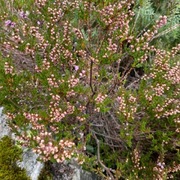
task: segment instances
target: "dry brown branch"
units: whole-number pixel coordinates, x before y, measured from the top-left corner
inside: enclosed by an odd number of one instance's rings
[[[98,139],[94,133],[93,136],[95,138],[97,146],[97,159],[101,166],[106,170],[107,174],[111,179],[112,180],[116,180],[113,175],[113,172],[115,175],[115,170],[112,169],[105,166],[103,162],[101,161],[100,154],[100,143]]]

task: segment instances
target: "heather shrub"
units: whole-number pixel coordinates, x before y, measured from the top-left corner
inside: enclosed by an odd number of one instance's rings
[[[61,163],[65,160],[73,158],[85,168],[100,174],[105,179],[166,179],[171,178],[178,179],[179,161],[179,83],[180,79],[179,56],[180,45],[176,43],[172,49],[163,49],[157,42],[158,34],[168,22],[168,16],[159,16],[148,29],[138,29],[138,15],[133,11],[137,3],[131,0],[121,1],[63,1],[58,0],[52,1],[35,0],[23,7],[20,2],[9,8],[8,3],[5,3],[6,13],[1,15],[1,60],[1,72],[0,76],[1,82],[1,103],[5,108],[5,112],[9,118],[9,125],[19,138],[19,143],[32,149],[39,154],[42,161],[49,161]]]

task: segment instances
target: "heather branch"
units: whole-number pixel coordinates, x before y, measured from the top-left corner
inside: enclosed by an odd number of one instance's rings
[[[91,129],[90,130],[91,132],[102,137],[104,137],[105,141],[108,141],[104,144],[106,144],[110,145],[111,149],[113,147],[119,147],[119,148],[123,146],[126,150],[127,148],[127,146],[126,146],[124,141],[122,139],[113,137],[112,135],[112,137],[107,135],[106,134],[106,133],[103,134],[98,132]],[[114,140],[117,144],[117,142],[121,143],[119,145],[115,145],[115,143],[113,143]],[[111,144],[107,142],[110,140],[112,140],[112,142]]]
[[[94,60],[90,59],[90,82],[89,82],[91,90],[93,94],[92,97],[95,93],[93,87],[92,81],[93,67],[93,61]]]
[[[180,24],[177,24],[173,26],[168,29],[167,29],[153,37],[152,38],[150,42],[155,39],[165,35],[179,27],[180,27]]]
[[[113,169],[109,168],[106,166],[104,164],[101,160],[100,155],[100,144],[99,140],[93,132],[93,137],[95,138],[97,146],[97,159],[100,164],[106,171],[111,178],[112,180],[116,180],[115,179],[112,173],[116,173],[115,172]]]

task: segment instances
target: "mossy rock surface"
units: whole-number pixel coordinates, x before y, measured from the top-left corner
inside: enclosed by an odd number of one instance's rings
[[[30,179],[26,174],[25,170],[17,166],[17,161],[21,160],[22,150],[14,144],[12,139],[10,139],[7,135],[0,140],[0,179],[5,180],[30,180]]]

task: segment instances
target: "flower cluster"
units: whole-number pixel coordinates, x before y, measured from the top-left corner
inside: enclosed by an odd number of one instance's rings
[[[72,75],[72,76],[68,81],[68,87],[71,88],[75,87],[79,82],[79,79],[74,77],[74,75]]]
[[[57,44],[55,44],[51,51],[49,55],[49,57],[52,63],[53,62],[55,64],[57,64],[58,60],[58,56],[59,57],[61,52],[60,49],[59,45]]]
[[[125,0],[127,1],[123,1],[113,4],[113,5],[111,4],[107,6],[106,6],[101,10],[98,11],[102,17],[103,22],[106,24],[112,34],[113,32],[114,31],[120,29],[122,33],[123,34],[119,36],[120,38],[127,37],[128,37],[129,32],[128,31],[130,30],[129,25],[129,23],[131,19],[134,15],[134,13],[135,12],[131,11],[131,5],[135,2],[131,0]],[[128,10],[128,13],[124,13],[122,10],[123,8]]]
[[[29,13],[28,11],[24,12],[25,11],[20,11],[19,14],[20,17],[26,19],[28,17]]]
[[[58,88],[59,87],[58,82],[57,82],[55,77],[54,74],[51,74],[51,77],[47,78],[48,83],[50,87]]]
[[[117,45],[114,43],[112,43],[112,39],[108,39],[109,43],[108,48],[107,46],[107,50],[113,52],[111,53],[116,53],[117,51]]]
[[[154,172],[157,172],[155,173],[154,174],[154,178],[157,180],[163,180],[165,178],[166,174],[165,164],[163,160],[160,161],[160,158],[159,158],[156,165],[153,169]]]
[[[28,113],[24,112],[23,115],[26,119],[28,119],[32,126],[32,129],[37,130],[44,130],[44,125],[39,123],[39,121],[43,120],[42,119],[39,115],[39,114]]]
[[[59,106],[60,102],[61,104],[61,99],[59,95],[53,95],[52,93],[51,97],[52,95],[52,101],[51,101],[49,106],[50,112],[50,121],[53,122],[59,122],[65,117],[67,113],[62,111],[62,110]]]
[[[34,146],[33,151],[36,153],[38,153],[43,161],[47,161],[54,157],[54,159],[58,162],[62,162],[67,158],[69,158],[70,159],[73,154],[73,146],[75,146],[76,145],[72,142],[68,140],[60,140],[59,144],[55,146],[55,142],[53,138],[52,132],[47,132],[44,125],[39,123],[42,121],[42,118],[37,114],[24,113],[24,117],[29,120],[32,126],[32,130],[34,130],[39,131],[39,135],[37,136],[32,137],[32,139],[39,145],[35,147]],[[26,143],[30,141],[31,135],[29,138],[25,138],[19,139],[27,142],[22,143],[24,144],[28,144]],[[51,126],[51,130],[54,130],[58,132],[57,128],[56,128],[53,126]],[[53,98],[57,99],[57,96]],[[28,136],[23,136],[26,137]]]
[[[180,66],[179,61],[178,63],[173,66],[174,67],[169,68],[168,72],[165,74],[165,78],[171,82],[173,83],[171,84],[180,84]]]
[[[56,9],[58,8],[53,8],[53,9],[49,7],[48,9],[48,13],[51,14],[51,22],[54,23],[58,22],[63,15],[62,10],[61,8]]]
[[[167,21],[167,16],[160,16],[159,20],[156,22],[156,26],[157,28],[161,28],[162,26],[166,25]]]
[[[47,2],[47,0],[36,0],[35,2],[39,8],[41,8],[45,6]]]
[[[46,143],[44,139],[48,138],[48,134],[46,133],[41,133],[41,138],[39,137],[35,137],[34,140],[36,140],[39,145],[38,147],[33,149],[34,152],[39,154],[41,158],[43,161],[47,161],[51,159],[53,157],[58,163],[63,162],[64,162],[64,160],[68,158],[69,160],[74,155],[74,151],[73,148],[75,145],[74,143],[68,140],[60,140],[58,144],[59,145],[52,145],[54,144],[50,141]]]
[[[6,20],[5,22],[5,26],[8,27],[14,28],[16,24],[16,23],[10,20]]]
[[[95,100],[97,104],[104,103],[102,102],[106,99],[107,95],[105,94],[106,95],[99,94],[98,95],[95,99]]]
[[[73,148],[75,145],[76,144],[71,141],[67,140],[60,140],[59,144],[58,144],[62,154],[55,154],[54,157],[57,161],[58,162],[64,162],[66,158],[67,160],[67,158],[70,159],[71,159],[74,154],[75,151],[73,151]]]
[[[5,74],[13,74],[14,68],[15,67],[11,66],[8,62],[5,62],[4,66]]]
[[[134,177],[137,179],[139,179],[138,174],[137,172],[145,169],[145,165],[143,168],[140,163],[140,159],[141,159],[139,150],[136,148],[135,148],[132,155],[133,168],[135,168],[131,171],[134,173]]]
[[[129,100],[127,101],[123,95],[122,96],[118,96],[117,98],[118,106],[118,113],[122,113],[123,115],[127,120],[134,119],[134,116],[137,110],[136,103],[136,98],[131,95],[129,96]]]
[[[165,90],[169,90],[169,86],[168,88],[166,84],[161,84],[161,86],[158,82],[156,85],[157,86],[152,87],[153,90],[154,88],[154,95],[157,96],[162,96],[164,94]]]
[[[73,29],[73,30],[78,40],[79,39],[83,39],[83,36],[80,30],[76,28]]]
[[[137,149],[134,149],[133,154],[132,160],[134,164],[135,169],[136,168],[139,168],[140,166],[140,155]]]

